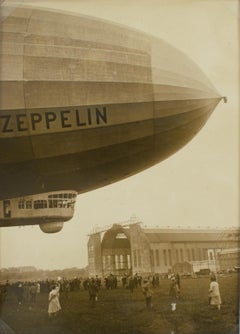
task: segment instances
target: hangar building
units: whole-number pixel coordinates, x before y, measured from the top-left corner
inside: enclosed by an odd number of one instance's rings
[[[142,228],[140,222],[125,225],[115,224],[110,228],[104,231],[97,232],[90,234],[88,242],[88,251],[89,273],[91,275],[105,276],[111,273],[115,275],[123,275],[126,273],[129,275],[136,273],[144,274],[155,273],[167,273],[172,272],[174,266],[178,263],[182,263],[186,262],[195,263],[211,262],[216,261],[218,252],[224,249],[237,248],[239,240],[239,231],[231,229],[227,230],[219,229],[189,229],[155,228]]]

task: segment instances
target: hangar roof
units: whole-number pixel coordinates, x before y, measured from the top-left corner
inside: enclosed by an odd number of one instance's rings
[[[231,241],[236,241],[239,237],[239,232],[234,231],[218,230],[181,230],[171,229],[167,230],[155,229],[142,229],[148,239],[150,243],[169,242],[212,242]]]

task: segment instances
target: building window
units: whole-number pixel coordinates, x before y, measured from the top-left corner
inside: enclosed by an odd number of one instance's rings
[[[31,200],[27,200],[26,203],[26,209],[32,209],[32,201]]]
[[[177,248],[176,253],[176,262],[179,263],[179,253]]]
[[[117,271],[119,269],[118,256],[119,255],[115,254],[115,267]]]
[[[191,257],[190,250],[188,247],[187,251],[187,255],[188,261],[191,261]]]
[[[167,260],[167,252],[164,248],[163,253],[164,261],[164,265],[167,266],[168,265]]]
[[[127,239],[126,235],[123,233],[118,233],[115,238],[118,239]]]
[[[208,259],[208,255],[207,250],[205,247],[203,250],[203,259],[206,260]]]
[[[19,210],[20,209],[24,209],[25,207],[25,201],[23,200],[19,200],[18,205]]]
[[[183,254],[183,249],[180,249],[180,261],[183,262],[184,261]]]
[[[192,247],[191,252],[192,250],[192,260],[195,261],[195,251]]]
[[[120,258],[120,269],[123,269],[124,265],[123,267],[124,258],[123,260],[123,256],[121,253]]]
[[[200,247],[198,250],[198,257],[201,262],[202,259],[202,250]]]
[[[151,259],[151,264],[153,268],[155,265],[154,256],[154,252],[155,251],[151,250],[151,255],[150,253]]]
[[[109,269],[111,266],[111,257],[109,254],[107,257],[107,268]]]
[[[155,253],[156,257],[156,266],[160,266],[159,254],[159,250],[158,249],[155,251],[156,255]]]
[[[172,265],[172,256],[171,249],[168,249],[168,252],[169,264]]]
[[[128,254],[127,257],[127,268],[130,269],[131,267],[131,261],[130,254]]]

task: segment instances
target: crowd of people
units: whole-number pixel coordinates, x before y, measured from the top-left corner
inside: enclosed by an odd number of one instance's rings
[[[19,305],[26,304],[31,308],[36,303],[38,294],[43,293],[48,293],[48,298],[49,302],[48,309],[49,319],[57,315],[61,309],[60,300],[60,294],[65,300],[69,298],[69,292],[76,291],[82,289],[88,292],[90,304],[94,307],[99,297],[99,291],[102,289],[110,290],[119,288],[128,289],[131,293],[138,288],[142,289],[143,296],[145,300],[147,309],[151,311],[152,305],[153,290],[160,286],[160,277],[158,273],[144,278],[137,273],[134,275],[124,275],[120,278],[110,273],[107,277],[101,278],[97,276],[85,279],[77,278],[69,279],[58,277],[57,280],[50,280],[27,282],[21,282],[9,283],[9,281],[0,285],[0,306],[6,300],[9,294],[14,294]],[[172,274],[168,277],[169,281],[169,303],[170,301],[172,312],[176,310],[177,301],[181,296],[180,274]],[[217,306],[220,311],[221,308],[221,299],[219,285],[216,276],[213,272],[210,276],[209,297],[209,304],[213,307]]]

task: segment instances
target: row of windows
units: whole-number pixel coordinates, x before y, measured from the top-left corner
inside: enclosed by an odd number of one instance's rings
[[[24,209],[24,208],[28,209],[32,209],[32,201],[30,200],[25,201],[23,200],[19,200],[18,204],[18,208],[20,209]]]
[[[114,255],[107,255],[102,257],[103,267],[105,269],[110,269],[114,267],[116,270],[121,269],[130,269],[131,267],[131,263],[130,254],[125,255],[119,254],[121,255],[116,254]]]
[[[18,204],[18,208],[21,209],[30,209],[34,208],[34,209],[53,208],[73,208],[74,204],[74,202],[73,200],[65,199],[52,199],[50,200],[34,200],[36,201],[28,200],[19,200]]]
[[[207,249],[203,249],[199,248],[196,249],[192,248],[187,248],[185,253],[183,249],[178,249],[174,250],[170,249],[164,249],[162,252],[162,256],[165,267],[166,266],[170,265],[172,267],[173,263],[177,263],[187,261],[194,261],[198,260],[200,261],[208,258],[207,253]],[[160,266],[160,252],[157,248],[155,251],[151,249],[151,261],[152,266]]]
[[[57,198],[61,199],[63,198],[66,199],[71,199],[76,197],[76,194],[72,193],[67,193],[61,194],[62,193],[58,194],[52,194],[48,196],[49,200],[51,198],[57,199],[55,198],[59,199]]]

